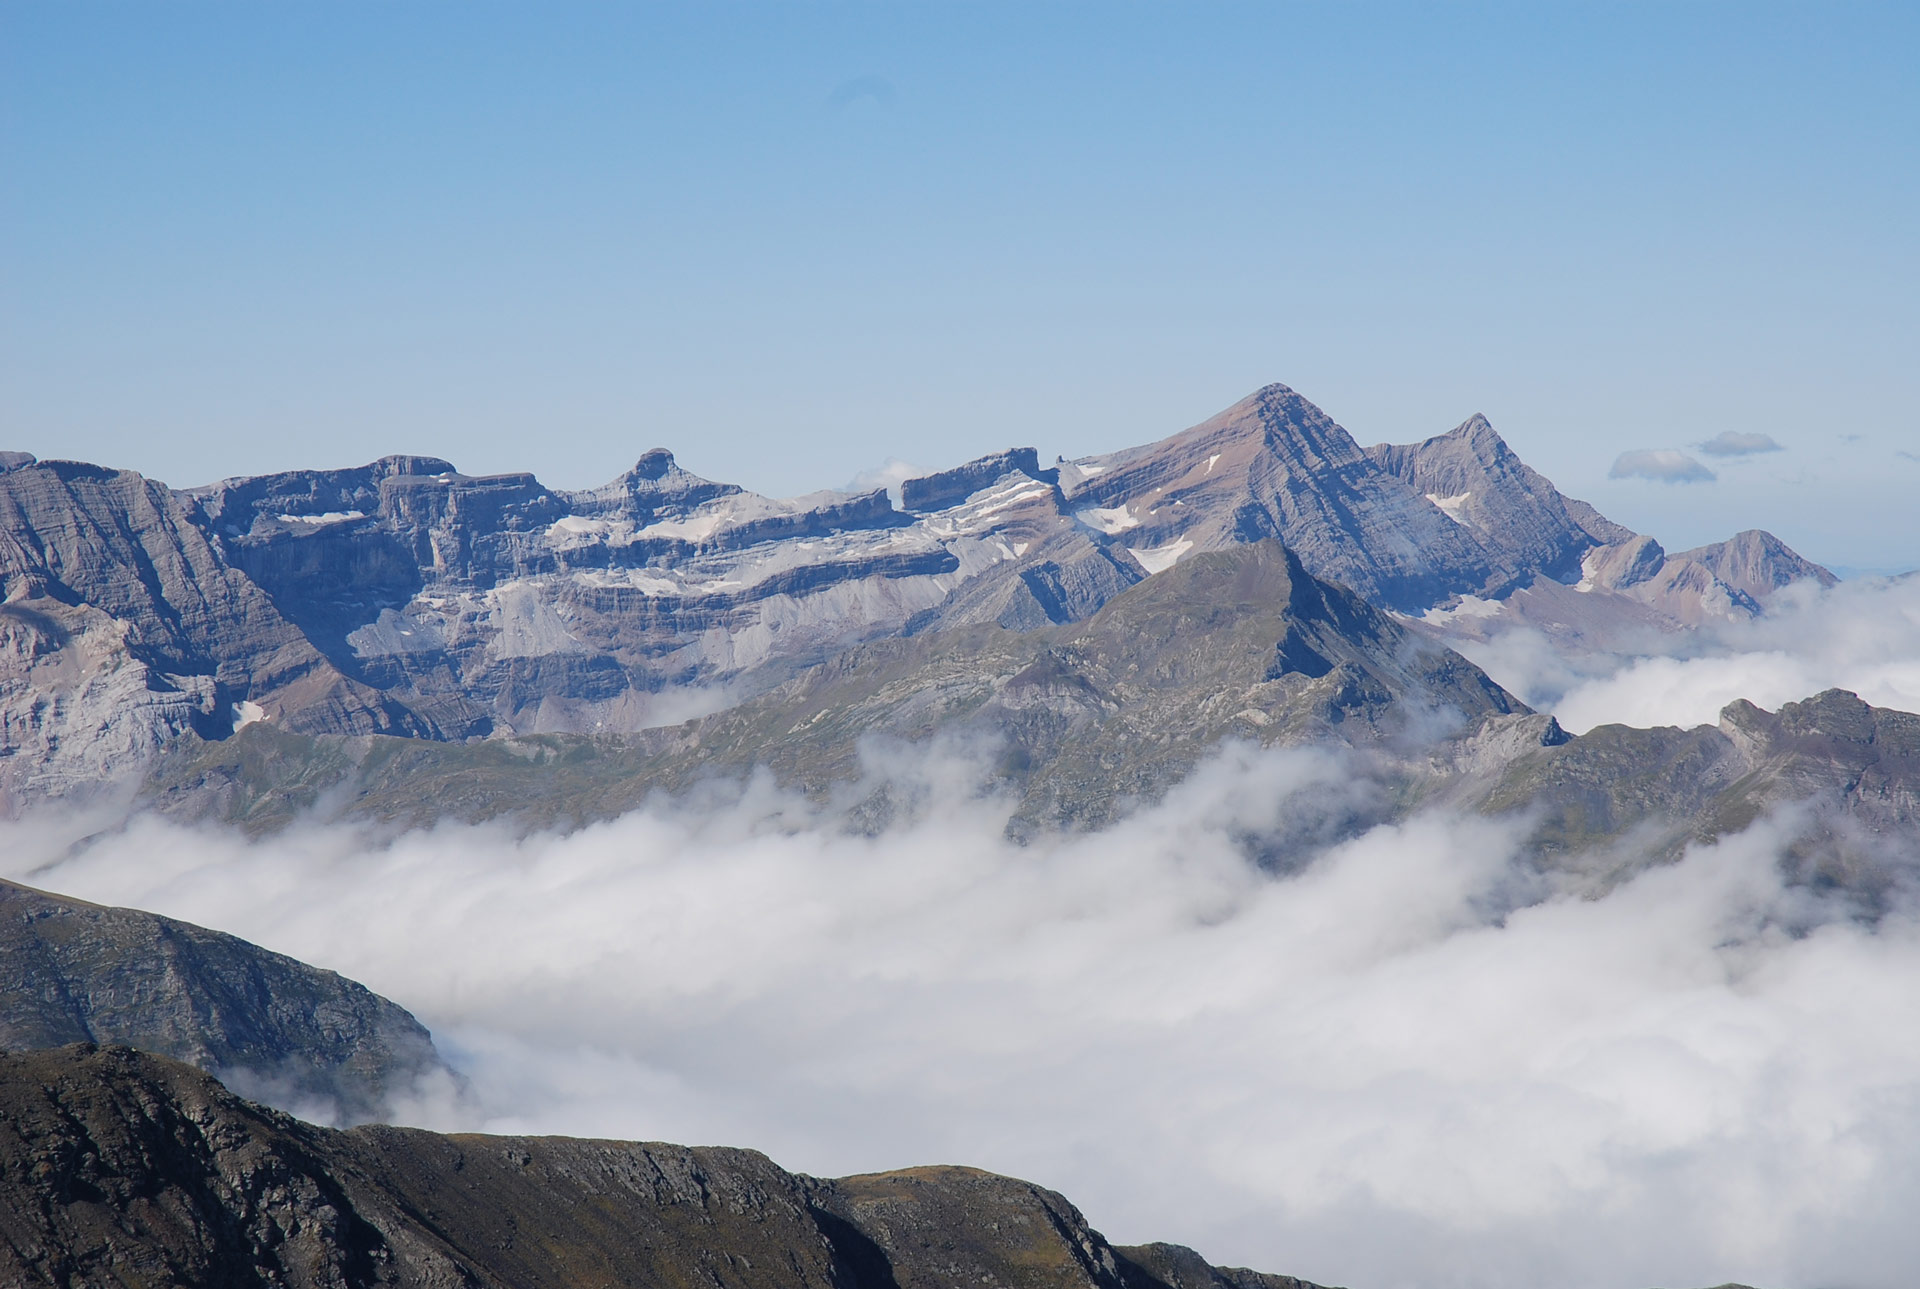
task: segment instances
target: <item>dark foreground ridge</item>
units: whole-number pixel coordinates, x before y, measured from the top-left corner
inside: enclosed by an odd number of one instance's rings
[[[354,981],[222,933],[132,909],[103,907],[0,880],[0,1049],[23,1050],[80,1042],[122,1043],[173,1057],[219,1075],[251,1095],[349,1124],[385,1116],[390,1098],[410,1092],[421,1079],[437,1079],[448,1089],[458,1082],[435,1050],[429,1033],[409,1012]]]
[[[826,1181],[787,1172],[754,1151],[575,1139],[448,1135],[391,1127],[321,1129],[247,1102],[187,1065],[125,1048],[71,1047],[0,1057],[0,1283],[11,1285],[284,1287],[411,1286],[774,1289],[941,1289],[960,1284],[1020,1289],[1316,1289],[1305,1280],[1210,1265],[1189,1249],[1170,1245],[1111,1246],[1064,1197],[1032,1184],[963,1167],[934,1167]]]

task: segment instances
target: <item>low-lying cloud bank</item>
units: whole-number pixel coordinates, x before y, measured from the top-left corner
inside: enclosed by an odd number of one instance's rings
[[[1580,734],[1599,724],[1690,727],[1713,723],[1724,705],[1742,697],[1771,710],[1830,688],[1850,689],[1874,705],[1920,713],[1920,575],[1842,583],[1828,590],[1805,582],[1774,594],[1764,616],[1750,621],[1710,624],[1685,634],[1650,634],[1617,652],[1572,653],[1532,629],[1507,630],[1489,642],[1464,645],[1462,650],[1495,679],[1536,708],[1554,712],[1566,730]]]
[[[1154,807],[1101,834],[1015,846],[1002,836],[1006,807],[971,795],[972,768],[929,759],[894,766],[929,803],[917,822],[864,838],[762,781],[730,797],[660,804],[566,837],[452,825],[375,842],[345,827],[310,827],[264,842],[144,819],[48,866],[49,837],[0,834],[7,875],[89,899],[129,904],[227,930],[353,976],[418,1012],[475,1082],[473,1106],[419,1101],[404,1112],[426,1125],[750,1144],[790,1166],[825,1175],[939,1161],[977,1164],[1059,1187],[1114,1239],[1181,1239],[1212,1257],[1349,1285],[1637,1289],[1651,1284],[1904,1285],[1920,1250],[1920,924],[1908,910],[1866,926],[1776,876],[1777,833],[1767,824],[1593,898],[1529,871],[1511,826],[1436,813],[1365,832],[1282,877],[1247,858],[1306,804],[1353,791],[1350,767],[1333,754],[1227,749]]]

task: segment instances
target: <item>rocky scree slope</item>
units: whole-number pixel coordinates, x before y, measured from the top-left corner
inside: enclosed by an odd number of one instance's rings
[[[460,1083],[436,1052],[429,1033],[410,1013],[355,982],[224,934],[132,909],[104,907],[0,881],[0,1049],[48,1048],[75,1042],[125,1044],[188,1062],[274,1104],[340,1123],[383,1118],[392,1099],[427,1090],[455,1093]]]
[[[1520,620],[1576,636],[1750,614],[1770,587],[1826,574],[1762,533],[1674,557],[1560,494],[1517,459],[1481,417],[1423,444],[1362,450],[1338,424],[1287,387],[1273,384],[1194,428],[1147,446],[1042,468],[1032,449],[1015,449],[904,484],[900,510],[880,491],[775,501],[697,477],[656,449],[607,486],[577,492],[545,488],[530,474],[468,477],[436,458],[395,456],[355,469],[284,472],[178,491],[126,471],[5,453],[0,474],[0,809],[127,774],[187,731],[212,739],[260,719],[299,734],[390,734],[446,741],[498,734],[628,732],[685,716],[689,687],[720,686],[712,706],[770,688],[855,643],[988,624],[1024,631],[1082,621],[1127,588],[1197,554],[1279,537],[1312,575],[1347,586],[1376,608],[1429,617],[1443,630],[1483,633]]]
[[[1112,1246],[1061,1196],[1028,1183],[962,1168],[928,1168],[827,1182],[787,1172],[754,1151],[588,1140],[447,1135],[389,1127],[320,1129],[241,1100],[199,1071],[125,1048],[76,1047],[0,1057],[0,1279],[9,1285],[106,1286],[184,1284],[291,1289],[356,1286],[580,1286],[664,1289],[941,1289],[962,1282],[1022,1289],[1314,1289],[1302,1280],[1209,1266],[1189,1250],[1159,1244],[1136,1250]]]

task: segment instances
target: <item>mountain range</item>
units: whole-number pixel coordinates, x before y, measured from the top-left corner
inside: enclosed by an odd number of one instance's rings
[[[1275,538],[1311,576],[1336,584],[1376,609],[1466,636],[1519,620],[1572,639],[1752,615],[1778,586],[1833,576],[1762,532],[1674,556],[1560,493],[1517,458],[1482,417],[1420,444],[1363,449],[1322,411],[1283,385],[1268,386],[1197,426],[1148,446],[1042,467],[1033,449],[1016,449],[903,483],[897,506],[884,490],[772,500],[691,475],[660,449],[602,488],[573,492],[544,488],[532,474],[467,477],[439,459],[396,455],[356,469],[295,471],[178,490],[126,470],[0,454],[0,789],[9,808],[138,774],[159,750],[187,736],[217,740],[258,721],[297,735],[395,735],[449,742],[503,735],[628,733],[678,721],[775,688],[854,645],[992,625],[1018,633],[1082,622],[1119,594],[1193,557]]]
[[[265,833],[314,819],[403,827],[510,817],[520,828],[575,828],[670,794],[766,775],[875,833],[918,807],[898,768],[922,753],[952,757],[1006,808],[1009,836],[1104,828],[1160,797],[1224,744],[1314,748],[1342,764],[1347,789],[1298,806],[1253,857],[1281,868],[1344,834],[1435,806],[1516,820],[1533,863],[1596,888],[1767,818],[1779,826],[1794,880],[1847,895],[1871,919],[1914,879],[1910,841],[1920,823],[1920,719],[1832,690],[1769,712],[1742,700],[1693,731],[1604,725],[1574,737],[1451,647],[1523,625],[1574,648],[1759,616],[1782,587],[1835,579],[1763,531],[1674,555],[1554,489],[1479,416],[1422,443],[1367,447],[1286,386],[1274,385],[1159,443],[1049,465],[1019,447],[882,489],[775,501],[693,476],[658,448],[604,488],[564,492],[525,474],[467,477],[440,459],[397,455],[354,469],[286,472],[184,489],[97,465],[0,454],[0,814],[99,804]],[[370,1125],[423,1085],[458,1097],[462,1086],[415,1017],[352,981],[207,929],[0,882],[0,1049],[0,1157],[0,1276],[21,1284],[437,1285],[616,1284],[926,1289],[964,1282],[1038,1289],[1313,1289],[1303,1281],[1212,1265],[1178,1245],[1111,1246],[1062,1197],[1028,1183],[949,1166],[827,1181],[789,1173],[750,1151],[432,1133]],[[233,1094],[364,1127],[321,1129]]]

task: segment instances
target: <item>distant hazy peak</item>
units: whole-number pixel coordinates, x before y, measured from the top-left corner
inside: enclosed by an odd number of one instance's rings
[[[1559,582],[1577,577],[1582,556],[1595,545],[1633,535],[1599,517],[1592,509],[1562,496],[1551,482],[1516,455],[1484,415],[1477,413],[1451,431],[1414,444],[1399,445],[1379,444],[1365,450],[1368,458],[1465,527],[1502,562],[1517,573],[1540,572]]]
[[[1798,581],[1811,580],[1822,586],[1836,585],[1838,578],[1824,567],[1800,556],[1772,533],[1750,528],[1725,541],[1683,552],[1677,558],[1700,563],[1722,582],[1758,600],[1763,599],[1772,592]]]

